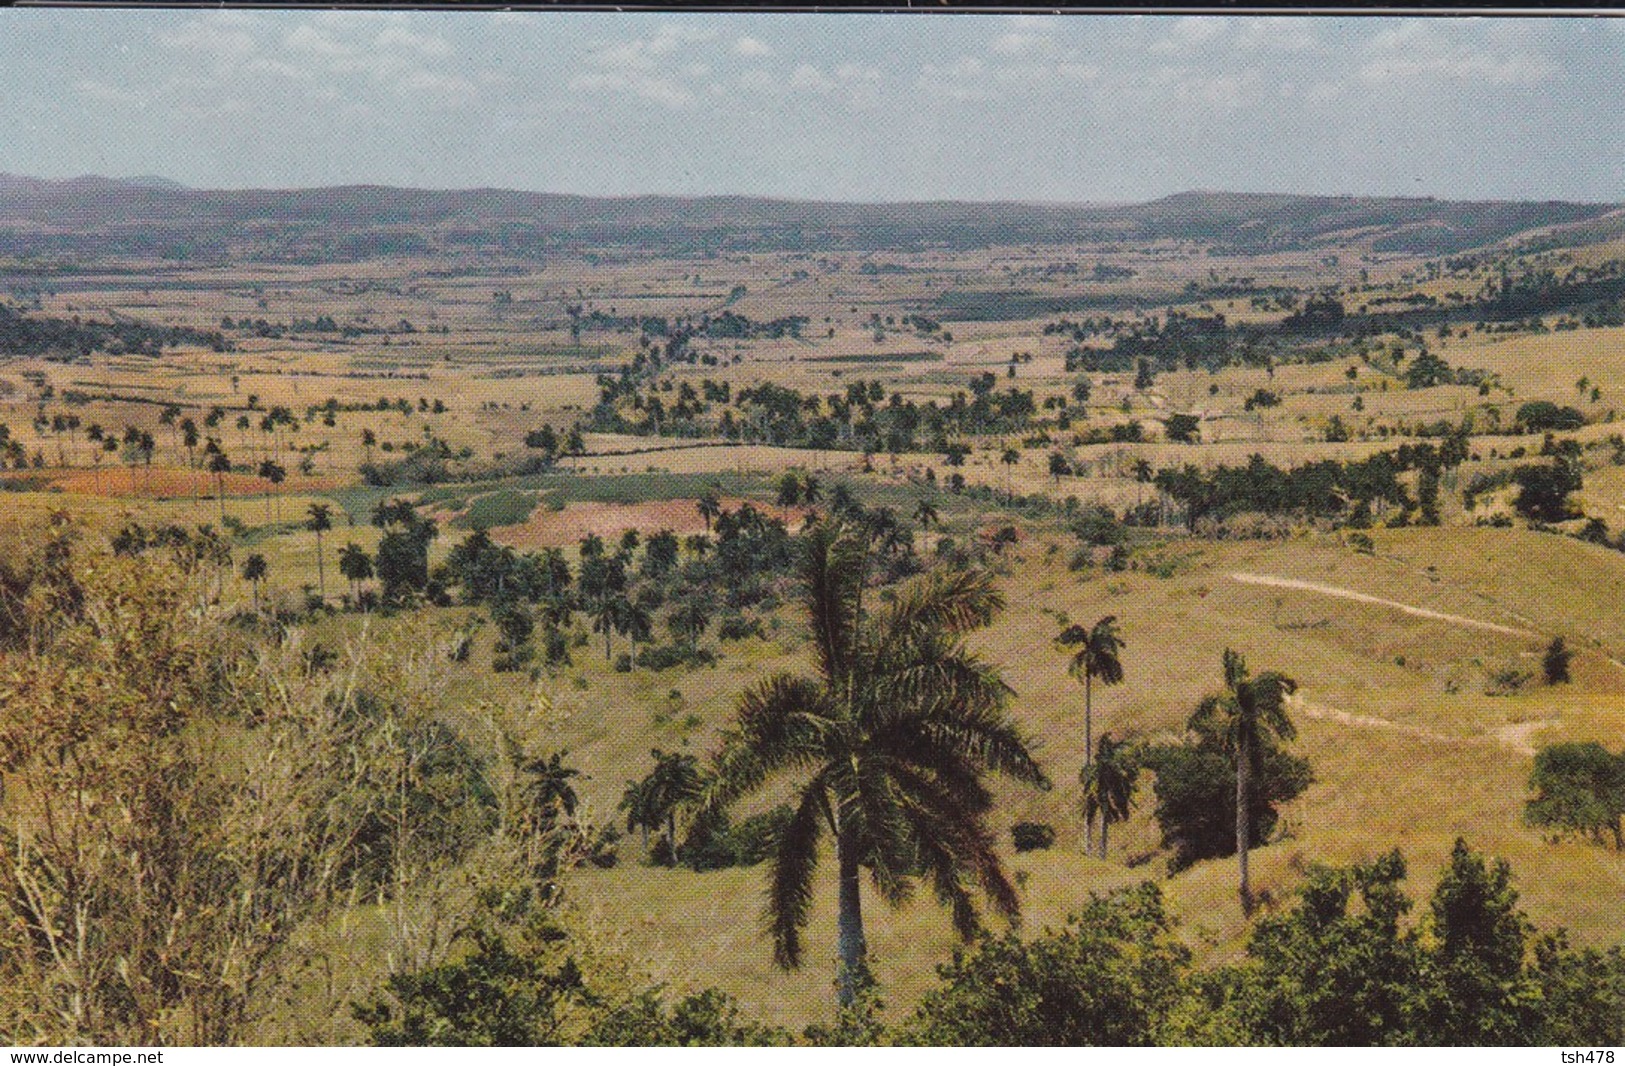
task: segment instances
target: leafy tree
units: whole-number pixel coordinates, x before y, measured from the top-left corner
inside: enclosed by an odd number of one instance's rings
[[[1570,663],[1575,653],[1567,647],[1563,637],[1560,635],[1553,638],[1545,651],[1542,662],[1544,677],[1548,685],[1553,685],[1570,682]]]
[[[1459,837],[1453,848],[1450,864],[1433,894],[1430,909],[1443,994],[1433,1015],[1431,1036],[1442,1044],[1524,1044],[1537,1028],[1539,993],[1524,968],[1525,945],[1532,926],[1516,905],[1518,896],[1511,886],[1511,867],[1502,859],[1490,866]]]
[[[921,500],[916,506],[912,517],[922,530],[928,529],[933,525],[940,524],[940,515],[935,505],[930,500]]]
[[[1586,423],[1583,414],[1573,407],[1558,405],[1549,401],[1537,400],[1520,405],[1515,416],[1515,423],[1523,432],[1534,433],[1575,430],[1580,428]]]
[[[354,1016],[366,1026],[374,1046],[554,1046],[576,1042],[584,1025],[582,1018],[593,999],[578,961],[565,945],[566,935],[546,918],[539,918],[516,946],[487,926],[472,926],[457,937],[467,949],[456,959],[417,972],[392,974],[387,983],[387,995],[356,1006]]]
[[[1582,487],[1582,478],[1576,466],[1560,460],[1547,464],[1531,464],[1520,466],[1513,471],[1513,478],[1520,489],[1513,502],[1515,509],[1527,519],[1544,522],[1562,522],[1573,516],[1568,496]]]
[[[386,530],[377,547],[373,566],[381,586],[381,597],[386,604],[397,605],[404,603],[411,594],[426,591],[429,582],[428,549],[438,532],[435,523],[418,515],[409,501],[398,500],[391,503],[380,503],[374,514],[374,522]]]
[[[1154,376],[1150,361],[1142,358],[1138,363],[1134,386],[1135,391],[1144,391],[1152,387],[1154,383]]]
[[[342,575],[351,582],[355,599],[359,602],[360,596],[360,583],[372,577],[374,569],[371,557],[361,546],[353,542],[348,542],[340,553],[339,568]]]
[[[1416,931],[1401,924],[1412,903],[1398,886],[1407,873],[1403,857],[1396,850],[1371,861],[1344,868],[1311,866],[1297,906],[1285,914],[1263,918],[1248,943],[1248,965],[1224,976],[1239,980],[1231,995],[1232,1009],[1240,1015],[1247,1042],[1293,1045],[1342,1045],[1409,1044],[1426,1042],[1438,994],[1430,989],[1432,973],[1426,951]]]
[[[968,938],[980,925],[971,887],[978,884],[998,912],[1013,916],[1020,905],[985,822],[994,799],[981,780],[988,770],[1043,787],[1048,781],[1003,710],[1009,690],[995,670],[964,649],[963,634],[987,624],[1003,603],[986,574],[935,570],[904,585],[889,603],[866,610],[863,599],[867,566],[864,538],[840,524],[819,523],[804,536],[803,591],[819,669],[815,679],[779,673],[748,690],[740,699],[737,724],[726,736],[706,805],[723,808],[785,771],[795,770],[802,784],[773,862],[768,904],[775,959],[785,968],[799,965],[821,835],[827,830],[834,842],[838,872],[838,999],[852,1005],[867,969],[859,874],[866,867],[883,899],[895,904],[908,896],[916,875],[929,876],[938,899],[951,907],[955,929]]]
[[[1543,1031],[1528,1043],[1565,1046],[1616,1046],[1625,1040],[1625,951],[1616,945],[1605,951],[1589,948],[1576,951],[1569,945],[1566,934],[1560,931],[1540,937],[1535,943],[1532,976],[1539,985],[1544,1017]]]
[[[926,992],[904,1035],[909,1042],[940,1046],[1142,1046],[1158,1042],[1167,1019],[1183,997],[1190,952],[1177,939],[1157,886],[1149,882],[1102,897],[1096,896],[1060,930],[1025,939],[1012,932],[997,939],[983,935],[971,950],[957,949],[951,962],[937,967],[941,985]]]
[[[667,1003],[658,987],[645,987],[626,967],[600,955],[587,937],[570,926],[554,910],[539,905],[532,890],[483,889],[475,920],[456,935],[456,950],[446,962],[390,977],[384,993],[355,1006],[352,1014],[366,1026],[370,1043],[379,1046],[771,1046],[791,1043],[788,1031],[743,1021],[736,1001],[718,990],[706,989]]]
[[[1048,471],[1057,484],[1061,476],[1070,476],[1073,472],[1072,466],[1061,452],[1051,452],[1048,461]]]
[[[1093,760],[1085,763],[1080,775],[1086,824],[1093,824],[1097,814],[1101,819],[1100,858],[1107,859],[1109,825],[1126,820],[1130,812],[1139,770],[1136,752],[1126,742],[1114,741],[1109,732],[1102,734]]]
[[[1625,814],[1625,762],[1595,742],[1557,744],[1544,748],[1536,754],[1528,786],[1536,793],[1526,804],[1525,817],[1530,824],[1558,831],[1584,833],[1597,840],[1605,829],[1613,836],[1616,851],[1625,846],[1620,825],[1621,816]]]
[[[1170,415],[1166,421],[1165,428],[1166,435],[1169,441],[1179,443],[1193,443],[1197,441],[1200,430],[1200,420],[1197,415],[1175,413]]]

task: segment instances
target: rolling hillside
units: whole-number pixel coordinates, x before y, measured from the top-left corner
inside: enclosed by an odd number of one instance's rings
[[[814,249],[821,251],[959,249],[1022,243],[1188,240],[1246,253],[1359,244],[1378,251],[1439,255],[1493,243],[1525,231],[1586,223],[1610,214],[1618,205],[1547,202],[1458,202],[1438,200],[1191,192],[1133,205],[926,202],[878,204],[787,201],[735,196],[601,198],[495,189],[427,190],[364,186],[292,190],[194,190],[152,177],[121,181],[93,176],[56,182],[0,174],[0,254],[16,256],[119,256],[206,260],[228,257],[293,262],[351,261],[400,254],[479,254],[534,258],[582,248],[625,246],[668,254]]]

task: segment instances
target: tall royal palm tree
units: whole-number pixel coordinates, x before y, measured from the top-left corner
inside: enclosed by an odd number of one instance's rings
[[[999,458],[1005,467],[1006,492],[1007,498],[1013,500],[1013,487],[1011,479],[1011,472],[1015,466],[1021,462],[1021,452],[1012,447],[1006,447]]]
[[[1088,629],[1074,623],[1066,625],[1056,639],[1057,644],[1073,653],[1068,669],[1069,675],[1083,680],[1085,687],[1085,772],[1091,762],[1094,749],[1092,729],[1092,686],[1097,677],[1103,685],[1116,685],[1125,679],[1120,657],[1124,643],[1119,632],[1115,616],[1104,616]],[[1092,836],[1092,819],[1086,815],[1086,848]]]
[[[1286,712],[1286,699],[1297,689],[1294,679],[1273,671],[1250,679],[1243,656],[1227,648],[1222,659],[1226,692],[1204,698],[1192,716],[1191,727],[1199,730],[1204,724],[1226,738],[1227,746],[1236,763],[1236,842],[1239,867],[1239,895],[1244,914],[1251,915],[1254,903],[1249,878],[1251,780],[1260,751],[1269,739],[1292,740],[1297,732]]]
[[[1080,774],[1086,824],[1092,824],[1097,814],[1101,819],[1100,858],[1104,860],[1108,854],[1108,836],[1110,824],[1126,820],[1131,810],[1139,766],[1134,750],[1127,742],[1117,741],[1107,732],[1102,734],[1092,760],[1086,762]]]
[[[708,489],[697,501],[696,508],[705,524],[705,528],[708,534],[714,521],[721,513],[721,504],[716,492]]]
[[[224,474],[231,471],[231,464],[226,454],[217,446],[210,456],[209,465],[209,471],[215,475],[217,495],[220,510],[221,526],[225,527],[226,518],[224,501],[225,497],[224,488]],[[216,443],[211,441],[211,445]]]
[[[259,610],[259,594],[260,584],[265,578],[267,574],[267,563],[265,557],[258,553],[252,553],[245,559],[242,569],[242,576],[251,583],[253,593],[254,609]]]
[[[979,926],[974,887],[1004,916],[1017,914],[1018,896],[996,853],[993,834],[984,821],[994,802],[983,778],[992,771],[1044,788],[1049,784],[1004,708],[1010,691],[996,670],[966,650],[962,635],[987,624],[1004,603],[987,574],[940,569],[911,580],[889,602],[871,609],[865,604],[866,536],[838,523],[817,523],[808,531],[802,576],[817,665],[817,676],[774,675],[741,695],[736,726],[725,736],[705,803],[720,808],[789,773],[800,782],[794,810],[772,861],[768,912],[776,962],[789,969],[802,963],[802,933],[811,905],[812,881],[825,831],[833,842],[838,872],[838,999],[850,1006],[867,969],[859,874],[866,867],[881,898],[896,905],[912,892],[916,872],[928,878],[938,899],[950,907],[957,933],[969,938]]]
[[[308,507],[306,528],[315,533],[317,548],[319,584],[319,596],[325,604],[325,571],[323,533],[332,528],[332,512],[328,504],[314,503]]]
[[[616,633],[626,634],[632,624],[631,619],[635,608],[632,602],[623,592],[611,591],[593,601],[590,612],[592,619],[592,631],[603,633],[605,640],[605,661],[610,661],[612,654],[611,636]]]

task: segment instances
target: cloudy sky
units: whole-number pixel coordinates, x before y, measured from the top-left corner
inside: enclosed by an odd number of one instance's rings
[[[279,187],[364,182],[433,187],[489,186],[596,194],[731,193],[854,200],[973,199],[1123,202],[1192,189],[1625,201],[1625,22],[1604,20],[885,15],[795,15],[19,10],[0,11],[0,171],[44,177],[162,175],[199,187]]]

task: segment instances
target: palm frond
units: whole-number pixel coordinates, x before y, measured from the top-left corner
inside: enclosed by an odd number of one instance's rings
[[[905,872],[912,864],[913,842],[886,759],[869,757],[858,760],[853,778],[855,792],[841,814],[843,833],[848,827],[848,818],[853,818],[863,863],[869,868],[872,882],[880,896],[894,907],[906,901],[912,893],[912,884]]]
[[[818,847],[826,805],[822,775],[814,778],[803,791],[792,818],[782,831],[775,850],[765,917],[773,942],[775,963],[784,969],[794,969],[800,967],[802,955],[801,932],[806,923],[812,900],[812,875],[818,862]]]
[[[821,673],[830,680],[844,679],[851,668],[860,627],[861,601],[866,566],[867,550],[863,540],[838,523],[819,523],[806,532],[806,554],[802,572],[807,606]]]
[[[824,762],[829,734],[836,726],[828,693],[817,681],[779,673],[746,690],[737,701],[737,727],[726,734],[713,762],[711,781],[699,800],[703,809],[718,809],[755,790],[774,771],[794,767],[812,767]]]
[[[1274,671],[1260,675],[1244,685],[1252,705],[1251,710],[1259,729],[1270,732],[1284,740],[1293,740],[1296,735],[1295,727],[1286,712],[1287,697],[1297,690],[1296,682],[1291,678]]]
[[[1068,665],[1068,673],[1075,678],[1095,678],[1107,685],[1114,685],[1123,681],[1124,675],[1119,655],[1125,644],[1117,628],[1115,616],[1107,615],[1088,628],[1075,624],[1068,624],[1056,638],[1056,645],[1067,650],[1076,649]]]
[[[956,929],[965,937],[976,930],[976,910],[965,889],[965,875],[970,873],[996,911],[1011,919],[1019,913],[1019,898],[997,855],[994,839],[980,811],[968,808],[954,788],[943,780],[922,774],[911,767],[898,767],[894,772],[910,801],[905,810],[913,826],[923,862],[932,873],[933,887],[939,899],[954,910]]]
[[[1013,691],[1003,680],[996,669],[960,648],[932,649],[930,654],[904,661],[877,663],[877,675],[870,680],[869,697],[858,710],[874,726],[888,720],[912,716],[935,716],[992,715],[1001,713]]]
[[[950,757],[970,760],[974,765],[1044,790],[1051,788],[1050,779],[1036,760],[1016,726],[1003,716],[967,715],[951,718],[945,715],[924,715],[902,720],[875,735],[876,743],[918,765],[933,766],[944,764]]]
[[[1004,596],[996,587],[989,572],[938,568],[904,583],[890,604],[876,613],[874,622],[881,644],[887,647],[912,641],[921,635],[957,635],[986,626],[1005,605]]]

